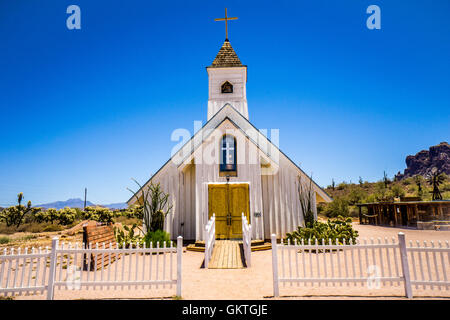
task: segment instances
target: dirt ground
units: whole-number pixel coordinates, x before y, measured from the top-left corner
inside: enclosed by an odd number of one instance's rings
[[[231,300],[236,299],[273,299],[272,258],[271,250],[252,252],[252,267],[241,269],[202,269],[204,254],[199,252],[185,251],[183,255],[182,298],[191,300],[206,299]],[[292,285],[280,286],[280,299],[405,299],[403,284],[401,283],[396,286],[385,285],[378,289],[369,289],[365,285],[344,285],[330,286]],[[55,299],[173,299],[175,294],[175,287],[154,289],[132,287],[131,288],[103,290],[98,289],[66,290],[55,289]],[[446,231],[422,230],[406,229],[354,224],[354,227],[360,232],[360,239],[369,238],[380,239],[396,237],[399,232],[405,232],[406,240],[421,241],[450,241],[450,232]],[[426,289],[413,287],[413,292],[416,299],[450,299],[450,288],[446,290],[437,288],[431,289],[427,287]],[[44,299],[45,295],[35,295],[33,296],[19,296],[15,299]],[[450,270],[446,270],[447,277],[450,277]]]

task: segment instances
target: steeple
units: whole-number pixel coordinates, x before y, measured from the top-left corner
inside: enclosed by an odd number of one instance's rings
[[[211,65],[207,67],[209,82],[209,90],[208,111],[207,120],[211,119],[224,105],[229,104],[239,112],[248,120],[248,109],[246,97],[247,66],[242,64],[239,58],[228,40],[228,34],[227,21],[238,19],[236,18],[228,18],[225,10],[225,18],[217,19],[215,21],[225,21],[226,25],[226,38],[223,44]]]

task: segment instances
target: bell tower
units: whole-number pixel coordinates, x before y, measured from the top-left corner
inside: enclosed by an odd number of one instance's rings
[[[207,120],[211,119],[224,105],[230,104],[248,120],[248,109],[246,96],[247,66],[243,65],[231,45],[228,39],[228,28],[227,24],[228,20],[236,20],[236,17],[227,17],[227,9],[225,9],[225,18],[215,19],[217,21],[225,21],[226,31],[226,39],[211,65],[207,67],[209,82],[209,90],[208,111]]]

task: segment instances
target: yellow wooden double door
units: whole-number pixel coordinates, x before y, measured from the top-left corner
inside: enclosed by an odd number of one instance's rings
[[[208,197],[209,219],[214,213],[216,218],[216,239],[242,239],[242,223],[241,214],[244,213],[250,223],[249,210],[249,185],[244,183],[240,184],[208,184]]]

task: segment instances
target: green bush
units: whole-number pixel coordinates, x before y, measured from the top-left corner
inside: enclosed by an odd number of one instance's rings
[[[154,249],[155,248],[159,242],[159,247],[163,247],[165,242],[166,246],[166,247],[170,247],[170,242],[171,244],[170,238],[170,234],[162,230],[158,230],[154,231],[151,231],[147,232],[143,239],[143,241],[146,245],[146,247],[150,247],[150,243]]]
[[[358,235],[358,231],[354,230],[351,224],[351,218],[345,218],[341,216],[331,220],[329,218],[326,223],[315,221],[312,227],[308,228],[299,226],[295,231],[286,234],[285,244],[289,240],[292,245],[296,239],[297,243],[299,243],[303,240],[306,244],[310,238],[313,244],[317,238],[318,243],[321,244],[323,239],[325,244],[329,244],[330,239],[333,244],[336,244],[336,239],[340,245],[345,241],[348,245],[351,239],[352,243],[356,242]]]
[[[347,200],[350,205],[354,205],[362,202],[367,196],[367,192],[366,192],[361,188],[358,186],[351,186],[350,191],[347,196]]]
[[[1,238],[0,236],[0,244],[6,244],[10,242],[10,238],[6,236],[2,236]]]
[[[392,197],[401,197],[405,195],[405,191],[398,185],[393,185],[391,188],[390,193]]]
[[[341,198],[335,198],[332,202],[327,204],[323,212],[327,217],[332,218],[340,216],[347,217],[350,215],[348,203],[345,199]]]

